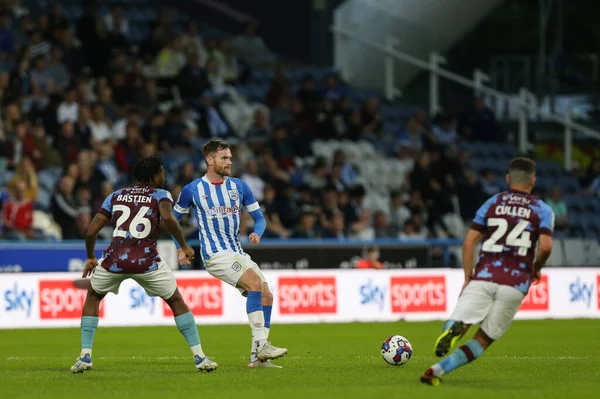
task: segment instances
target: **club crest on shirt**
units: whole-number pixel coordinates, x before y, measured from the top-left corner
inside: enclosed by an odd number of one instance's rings
[[[241,271],[242,267],[242,265],[238,262],[234,262],[233,266],[232,264],[232,269],[237,272]]]
[[[229,197],[233,200],[238,200],[239,196],[238,195],[238,190],[236,189],[232,189],[234,190],[228,190]]]

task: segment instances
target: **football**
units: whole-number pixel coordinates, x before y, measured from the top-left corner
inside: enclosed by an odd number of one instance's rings
[[[408,340],[404,337],[399,335],[395,335],[386,339],[381,348],[381,354],[384,360],[389,364],[395,366],[400,366],[406,364],[412,356],[412,346]]]

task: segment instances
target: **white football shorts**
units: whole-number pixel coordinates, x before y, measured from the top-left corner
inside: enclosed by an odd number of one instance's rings
[[[103,259],[100,259],[98,264],[93,273],[91,279],[91,285],[94,291],[100,294],[106,294],[110,292],[118,294],[121,282],[130,278],[136,281],[146,292],[150,296],[157,296],[165,300],[170,298],[175,292],[177,288],[176,280],[172,271],[168,265],[161,259],[156,270],[147,273],[139,274],[121,274],[109,272],[100,266]]]
[[[512,287],[491,282],[474,280],[469,282],[460,297],[450,319],[460,321],[466,324],[480,324],[481,329],[491,338],[495,340],[499,339],[509,328],[525,296],[522,292]]]
[[[226,252],[218,252],[205,262],[205,268],[211,275],[238,289],[243,295],[245,291],[243,288],[237,287],[237,283],[241,277],[247,270],[252,269],[260,278],[263,283],[267,283],[264,275],[256,263],[252,260],[248,254],[244,253],[243,254],[228,251]]]

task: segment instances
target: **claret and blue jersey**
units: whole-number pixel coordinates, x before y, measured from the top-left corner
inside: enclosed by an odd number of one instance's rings
[[[113,239],[110,245],[103,254],[102,267],[111,272],[131,274],[143,273],[155,270],[161,260],[157,250],[158,229],[160,223],[159,204],[163,201],[174,202],[171,195],[167,190],[143,186],[135,186],[116,191],[108,196],[103,203],[98,213],[110,218],[116,217],[115,228],[113,232]]]
[[[179,219],[193,208],[196,213],[199,229],[199,237],[201,245],[201,254],[203,259],[207,260],[216,253],[225,251],[244,253],[239,239],[239,233],[241,209],[243,207],[248,211],[255,221],[254,232],[261,236],[265,229],[266,223],[259,205],[247,184],[238,178],[226,178],[222,183],[211,183],[205,176],[195,180],[184,187],[174,207],[175,216]]]
[[[543,234],[552,235],[554,227],[554,213],[546,203],[528,193],[515,190],[511,190],[494,195],[479,208],[470,228],[480,231],[483,235],[481,249],[473,277],[476,280],[491,281],[500,284],[512,286],[526,294],[531,284],[535,271],[533,267],[539,236]]]

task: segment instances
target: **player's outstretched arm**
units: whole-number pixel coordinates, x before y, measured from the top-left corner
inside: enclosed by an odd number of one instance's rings
[[[475,261],[475,250],[477,245],[484,235],[479,231],[471,228],[468,232],[463,243],[462,252],[463,262],[463,266],[465,278],[465,286],[470,280],[473,272]]]
[[[169,201],[161,201],[159,204],[159,210],[160,216],[169,234],[171,234],[189,259],[193,259],[194,250],[188,246],[183,235],[181,228],[173,212],[173,209]]]
[[[188,213],[193,204],[193,197],[192,186],[188,184],[182,190],[173,208],[173,213],[177,221],[180,221],[184,214]],[[178,250],[182,247],[175,237],[173,237]]]
[[[97,238],[97,235],[101,229],[105,226],[109,219],[108,217],[102,214],[97,213],[92,221],[89,226],[86,234],[86,238],[85,242],[86,248],[87,258],[82,277],[85,278],[92,273],[97,264],[95,253],[95,246]]]

